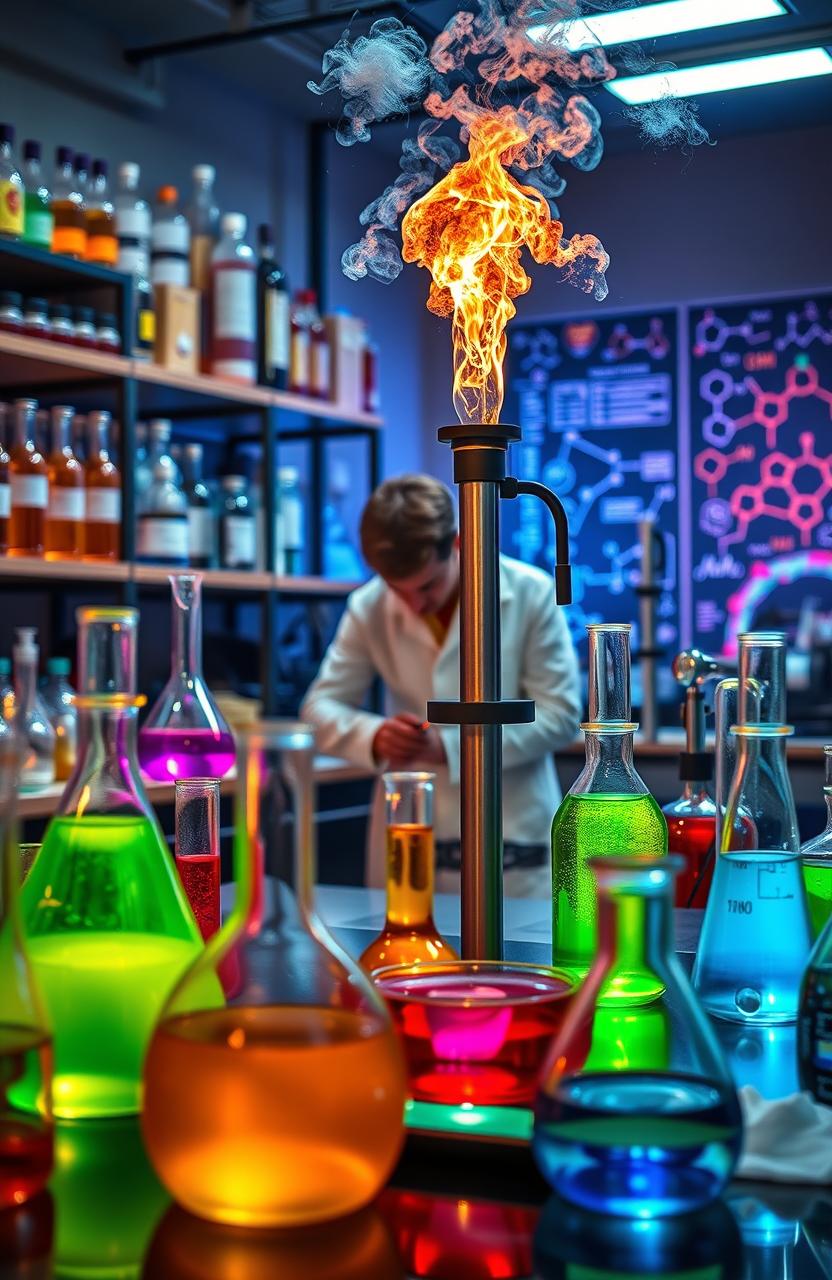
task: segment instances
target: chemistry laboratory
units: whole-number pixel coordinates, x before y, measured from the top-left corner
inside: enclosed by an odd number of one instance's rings
[[[832,258],[824,175],[832,144],[832,7],[827,0],[46,0],[24,7],[0,0],[0,1276],[14,1280],[832,1280]]]

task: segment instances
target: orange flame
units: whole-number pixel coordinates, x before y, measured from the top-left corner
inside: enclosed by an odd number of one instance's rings
[[[506,324],[517,312],[512,300],[529,289],[531,282],[519,258],[524,244],[538,264],[550,263],[579,275],[589,258],[593,274],[602,273],[609,259],[595,236],[574,236],[564,244],[562,222],[552,219],[547,200],[533,187],[522,185],[506,171],[539,130],[539,121],[523,121],[510,106],[497,111],[471,112],[467,120],[469,159],[457,164],[409,209],[402,223],[403,259],[428,268],[432,277],[427,306],[436,316],[451,316],[454,359],[453,403],[461,422],[497,423],[504,396],[503,365],[506,348]]]

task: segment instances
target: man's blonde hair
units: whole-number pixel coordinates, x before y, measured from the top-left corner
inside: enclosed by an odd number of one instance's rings
[[[450,554],[456,534],[456,519],[451,493],[445,485],[428,475],[413,473],[387,479],[372,494],[363,511],[360,527],[361,546],[365,560],[382,577],[395,581],[405,579],[420,571],[429,561],[434,551],[440,560],[446,560]]]

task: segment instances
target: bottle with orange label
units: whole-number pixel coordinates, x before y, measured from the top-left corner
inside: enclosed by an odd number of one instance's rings
[[[71,406],[59,405],[52,408],[50,418],[50,449],[48,457],[49,493],[45,533],[45,555],[48,560],[73,559],[81,553],[85,510],[84,469],[74,453],[70,439],[74,410]]]
[[[93,163],[86,219],[87,243],[86,248],[86,261],[112,267],[116,265],[118,253],[114,206],[110,199],[109,190],[107,161],[97,158]]]
[[[25,194],[23,181],[19,170],[14,152],[15,132],[13,126],[6,123],[0,123],[0,236],[15,239],[22,237],[24,225]]]
[[[59,146],[56,151],[56,165],[52,191],[52,209],[54,220],[51,251],[83,260],[86,251],[87,235],[85,218],[86,212],[84,194],[80,188],[73,166],[73,154],[71,149],[65,146]]]
[[[35,444],[37,401],[28,399],[21,399],[14,402],[14,429],[9,455],[9,471],[11,494],[11,506],[8,553],[11,557],[42,556],[44,548],[46,514],[48,503],[48,465]]]

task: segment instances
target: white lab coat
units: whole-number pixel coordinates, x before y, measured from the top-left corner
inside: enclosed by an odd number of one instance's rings
[[[503,807],[505,840],[523,844],[548,844],[553,813],[561,797],[551,753],[574,738],[581,712],[578,665],[565,618],[556,605],[552,578],[538,568],[501,556],[502,696],[508,699],[531,697],[537,706],[533,724],[505,726],[503,732]],[[384,717],[360,709],[376,674],[386,685],[390,713],[407,712],[423,717],[429,699],[456,699],[459,695],[459,620],[456,612],[443,645],[439,645],[424,621],[411,611],[377,576],[351,594],[341,622],[301,708],[301,717],[316,729],[318,749],[369,769],[376,768],[371,745]],[[448,762],[446,766],[426,766],[436,772],[435,831],[438,840],[459,839],[459,729],[444,726],[441,731]],[[366,878],[369,885],[385,885],[383,792],[377,787],[368,843]]]

